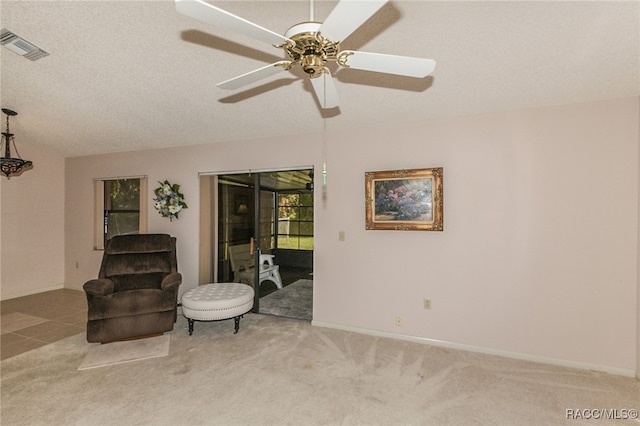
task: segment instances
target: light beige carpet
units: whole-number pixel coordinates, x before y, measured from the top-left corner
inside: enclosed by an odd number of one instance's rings
[[[640,407],[640,382],[629,378],[448,349],[312,326],[309,322],[248,313],[241,322],[239,334],[234,334],[234,321],[198,322],[192,336],[188,336],[187,323],[181,316],[170,335],[171,343],[168,356],[127,363],[113,367],[76,371],[89,348],[84,335],[80,334],[5,360],[1,364],[1,425],[19,425],[101,425],[183,425],[187,426],[214,425],[244,426],[275,425],[367,425],[565,425],[592,424],[639,425],[634,420],[584,421],[567,419],[567,410],[608,408],[622,410]]]
[[[83,370],[120,364],[130,362],[165,356],[169,354],[170,339],[170,335],[163,335],[143,339],[110,343],[106,344],[91,344],[84,358],[80,364],[77,370]]]

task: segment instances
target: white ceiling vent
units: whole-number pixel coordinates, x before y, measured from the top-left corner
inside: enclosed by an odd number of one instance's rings
[[[0,43],[12,51],[32,61],[42,58],[49,55],[49,53],[32,44],[16,34],[5,28],[0,31]]]

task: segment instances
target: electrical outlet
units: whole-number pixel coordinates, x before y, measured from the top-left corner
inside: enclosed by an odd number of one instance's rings
[[[338,236],[338,240],[341,241],[345,241],[345,231],[339,231]]]
[[[423,303],[424,309],[431,309],[431,299],[424,298]]]
[[[398,327],[402,327],[403,325],[403,318],[400,316],[396,316],[395,323],[396,326]]]

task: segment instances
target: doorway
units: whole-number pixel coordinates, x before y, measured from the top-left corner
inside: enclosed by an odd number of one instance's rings
[[[254,287],[256,294],[253,312],[307,320],[311,320],[313,293],[313,217],[314,199],[312,167],[302,167],[296,169],[225,173],[200,176],[201,208],[200,282],[246,282]],[[261,280],[259,276],[260,266],[254,259],[264,257],[259,255],[272,255],[282,283],[282,289],[271,279]],[[231,252],[237,253],[238,249],[252,254],[251,260],[255,265],[255,279],[247,282],[245,270],[232,262]],[[242,274],[237,273],[239,268],[243,269]]]

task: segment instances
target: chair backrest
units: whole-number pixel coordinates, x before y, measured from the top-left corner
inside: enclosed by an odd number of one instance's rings
[[[163,278],[171,272],[177,272],[176,239],[166,234],[137,234],[129,235],[115,236],[108,241],[105,250],[99,275],[100,278],[110,278],[115,284],[115,291],[149,288],[159,288]]]
[[[254,267],[255,263],[253,253],[250,252],[250,244],[241,244],[239,245],[229,246],[228,250],[232,270],[234,273]]]

